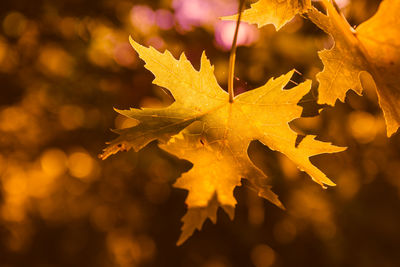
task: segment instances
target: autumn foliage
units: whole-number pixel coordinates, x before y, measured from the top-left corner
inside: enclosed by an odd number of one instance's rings
[[[399,100],[400,50],[399,0],[105,0],[5,1],[0,7],[0,267],[58,267],[83,266],[116,267],[263,267],[324,266],[385,267],[400,266],[400,169]],[[236,46],[231,47],[241,13]]]
[[[188,160],[193,164],[193,168],[179,178],[174,186],[189,191],[186,201],[188,210],[183,219],[182,234],[177,244],[184,242],[196,229],[200,229],[207,218],[215,222],[218,207],[222,207],[233,220],[236,201],[233,196],[234,187],[241,185],[241,178],[247,178],[258,194],[278,206],[283,207],[277,196],[272,192],[265,174],[252,163],[247,154],[249,143],[254,140],[258,140],[272,150],[281,152],[296,164],[297,168],[309,174],[313,180],[322,186],[335,184],[309,161],[309,157],[325,153],[341,152],[345,149],[316,140],[314,136],[306,135],[300,142],[296,141],[298,134],[289,127],[289,123],[301,116],[302,108],[297,105],[302,98],[311,88],[311,81],[308,80],[288,90],[283,89],[289,83],[294,71],[275,79],[271,79],[264,85],[236,96],[233,101],[228,101],[228,94],[219,86],[213,73],[214,70],[204,52],[202,53],[200,71],[196,71],[183,53],[177,61],[168,51],[161,53],[152,48],[145,48],[130,38],[131,45],[146,63],[145,67],[155,75],[153,83],[169,91],[176,102],[165,108],[159,109],[134,109],[118,111],[122,115],[137,121],[137,125],[116,132],[121,135],[108,146],[100,157],[105,158],[121,150],[128,150],[132,148],[137,151],[153,140],[158,140],[162,149],[180,158]],[[316,76],[319,83],[318,92],[318,103],[334,105],[337,99],[344,101],[347,91],[351,89],[361,95],[363,88],[362,81],[371,75],[379,97],[379,102],[385,117],[388,137],[396,132],[400,124],[400,114],[398,108],[400,86],[399,82],[400,58],[400,41],[393,36],[400,36],[400,24],[395,13],[400,6],[400,2],[395,0],[384,0],[375,16],[362,24],[355,30],[338,11],[334,2],[327,0],[319,2],[322,12],[312,5],[311,1],[297,0],[280,1],[276,0],[260,0],[243,12],[243,21],[261,26],[272,24],[279,30],[298,13],[309,20],[334,38],[334,48],[318,52],[325,68]],[[238,15],[222,18],[227,20],[238,19]]]

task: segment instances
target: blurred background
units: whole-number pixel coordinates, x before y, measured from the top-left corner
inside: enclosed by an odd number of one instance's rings
[[[237,94],[264,84],[271,77],[278,76],[295,68],[300,72],[292,79],[296,82],[314,78],[313,91],[301,100],[306,118],[292,122],[292,127],[303,134],[318,134],[318,139],[349,147],[345,152],[315,157],[311,160],[336,182],[338,186],[324,190],[296,168],[286,157],[255,142],[250,145],[249,154],[253,161],[267,173],[287,210],[283,211],[257,196],[245,185],[234,191],[238,204],[233,222],[221,210],[218,214],[218,222],[215,226],[209,221],[182,246],[175,247],[180,231],[186,192],[171,187],[176,178],[191,167],[190,163],[170,156],[152,143],[139,152],[122,152],[102,162],[97,157],[106,142],[116,137],[109,129],[130,127],[131,122],[113,112],[113,107],[121,109],[144,106],[165,106],[174,101],[151,83],[153,77],[127,42],[129,35],[144,45],[150,45],[162,51],[168,49],[177,57],[183,50],[197,69],[203,49],[215,67],[215,74],[222,87],[226,88],[229,51],[235,23],[218,21],[218,17],[235,13],[238,3],[233,0],[162,0],[158,1],[114,0],[87,1],[81,0],[13,0],[0,3],[0,267],[27,266],[40,267],[63,266],[188,266],[212,267],[329,266],[400,266],[400,134],[386,138],[384,121],[373,90],[366,90],[363,98],[350,91],[345,104],[338,102],[335,108],[327,107],[318,117],[314,117],[322,107],[315,104],[317,94],[315,74],[323,68],[316,51],[332,46],[332,40],[308,21],[297,17],[277,33],[271,25],[260,29],[242,23],[239,33],[235,90]],[[352,25],[358,25],[376,11],[380,1],[354,0],[341,0],[337,3]]]

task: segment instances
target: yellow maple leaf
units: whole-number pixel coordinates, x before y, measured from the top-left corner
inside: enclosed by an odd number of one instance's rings
[[[203,123],[199,131],[190,133],[186,131],[174,137],[166,144],[161,144],[159,147],[180,158],[186,159],[193,163],[192,169],[180,177],[174,185],[175,187],[185,189],[189,192],[186,202],[188,210],[183,219],[182,233],[177,244],[179,245],[192,235],[195,229],[200,230],[205,220],[209,217],[215,224],[217,208],[221,206],[232,220],[234,216],[234,209],[236,201],[233,195],[234,188],[241,185],[241,178],[246,177],[250,182],[252,187],[262,196],[281,208],[284,208],[277,196],[270,189],[265,174],[254,165],[248,157],[246,153],[247,149],[241,145],[241,151],[237,151],[235,147],[230,144],[225,140],[220,140],[206,141],[212,138],[220,138],[221,133],[213,134],[208,131],[213,129],[202,129]]]
[[[307,10],[311,8],[311,0],[259,0],[259,1],[251,5],[251,7],[242,13],[242,21],[252,24],[257,24],[259,28],[268,24],[273,24],[278,31],[281,28],[288,22],[293,19],[296,14],[301,14],[307,12]],[[224,17],[221,19],[228,20],[237,20],[237,15]]]
[[[374,16],[362,24],[355,30],[339,15],[335,9],[328,1],[324,0],[328,15],[323,14],[314,8],[308,12],[309,18],[320,28],[332,36],[335,42],[333,48],[318,53],[324,65],[324,70],[316,75],[319,82],[319,96],[318,103],[334,105],[337,99],[344,102],[347,90],[351,89],[360,94],[363,90],[360,77],[363,72],[367,72],[371,74],[375,82],[380,105],[385,117],[387,129],[387,135],[390,136],[395,133],[400,125],[400,21],[397,14],[400,9],[400,0],[384,0]]]
[[[294,71],[275,79],[271,78],[265,85],[237,96],[230,103],[228,95],[218,84],[213,73],[213,68],[203,52],[199,71],[195,70],[183,53],[177,61],[168,51],[161,53],[152,48],[147,48],[130,39],[132,46],[146,63],[145,67],[155,75],[154,83],[169,90],[176,101],[166,108],[156,109],[132,109],[118,112],[128,117],[138,120],[138,125],[118,132],[120,136],[105,149],[102,157],[105,158],[119,151],[132,148],[138,150],[153,140],[160,140],[161,148],[181,158],[187,159],[193,163],[193,168],[178,179],[174,186],[190,191],[187,198],[188,211],[183,220],[182,235],[178,243],[181,243],[189,237],[196,228],[200,229],[205,219],[209,218],[215,221],[217,208],[221,206],[232,218],[236,201],[233,196],[233,189],[240,184],[241,178],[248,179],[261,196],[282,207],[278,197],[270,190],[265,174],[252,163],[247,154],[248,147],[251,141],[258,140],[271,149],[283,153],[296,164],[299,169],[306,172],[321,186],[335,184],[310,162],[309,158],[317,154],[338,152],[345,149],[313,139],[316,136],[307,136],[296,146],[296,134],[287,123],[301,116],[302,108],[296,104],[310,89],[312,81],[307,81],[289,90],[283,89],[290,80]],[[199,129],[194,132],[192,128]]]

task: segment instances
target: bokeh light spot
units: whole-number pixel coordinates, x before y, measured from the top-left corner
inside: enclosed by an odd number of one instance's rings
[[[49,149],[44,152],[43,153],[40,158],[41,167],[45,174],[52,177],[61,175],[65,173],[67,166],[67,158],[65,154],[62,150],[58,149]]]
[[[163,9],[157,9],[155,13],[155,19],[157,24],[160,29],[167,30],[172,28],[174,24],[174,20],[173,15],[170,11]]]
[[[353,137],[360,143],[368,143],[373,141],[379,129],[379,125],[376,120],[374,116],[369,113],[361,111],[353,111],[349,116],[347,122],[348,127]]]
[[[84,110],[80,107],[75,105],[65,105],[60,108],[59,113],[59,120],[61,124],[65,129],[69,130],[73,130],[83,126],[85,118]]]
[[[27,22],[26,19],[21,13],[17,12],[12,12],[8,14],[7,15],[3,21],[3,29],[6,34],[12,37],[17,37],[21,35],[24,31],[26,27]]]
[[[230,21],[219,21],[215,26],[215,35],[216,43],[225,50],[229,50],[231,48],[235,31],[236,26],[236,22]],[[250,45],[258,39],[258,31],[254,25],[250,25],[246,23],[240,23],[237,40],[237,46],[246,45]]]
[[[92,158],[88,153],[84,152],[75,152],[71,154],[70,154],[68,158],[68,165],[71,175],[77,178],[86,178],[91,174],[92,174],[94,167],[94,163]]]
[[[122,66],[129,67],[134,65],[137,61],[137,57],[129,43],[120,43],[115,46],[114,51],[114,58],[117,63]]]
[[[143,33],[148,33],[155,24],[155,13],[149,6],[143,5],[137,5],[132,7],[130,14],[130,19],[133,27],[134,27]]]
[[[39,63],[42,67],[41,69],[45,74],[49,75],[53,75],[65,77],[70,75],[72,73],[74,62],[73,58],[63,49],[55,46],[50,45],[42,48],[40,52],[39,59]]]
[[[268,267],[273,265],[276,259],[275,252],[267,245],[263,244],[259,244],[252,249],[251,254],[251,259],[253,263],[256,267]]]

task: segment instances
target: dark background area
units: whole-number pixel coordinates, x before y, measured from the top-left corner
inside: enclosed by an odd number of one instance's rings
[[[335,107],[327,107],[319,116],[299,119],[291,125],[302,134],[318,134],[318,139],[349,147],[345,152],[315,157],[311,160],[338,185],[324,191],[284,156],[255,142],[249,148],[249,156],[268,175],[287,210],[283,211],[259,197],[244,184],[234,192],[238,202],[233,222],[220,209],[216,226],[209,221],[182,246],[176,246],[184,213],[186,192],[171,187],[178,176],[191,167],[190,163],[176,158],[159,149],[155,141],[139,152],[123,152],[102,161],[97,158],[106,142],[116,137],[109,129],[129,127],[131,122],[114,112],[113,107],[121,109],[144,106],[165,106],[174,101],[151,83],[153,77],[128,43],[129,34],[144,45],[151,45],[162,51],[168,49],[177,57],[183,51],[197,68],[203,49],[215,67],[216,78],[226,88],[229,52],[229,41],[234,23],[217,21],[219,16],[235,13],[237,3],[228,0],[142,1],[115,0],[89,1],[78,0],[42,1],[2,1],[0,5],[0,267],[28,266],[37,267],[65,266],[176,266],[226,267],[247,266],[265,267],[274,266],[400,266],[400,144],[399,133],[387,139],[383,116],[378,106],[375,92],[367,90],[362,97],[350,92],[345,103],[337,103]],[[332,46],[332,40],[308,21],[297,17],[277,33],[270,25],[260,29],[245,25],[239,39],[236,70],[236,93],[252,89],[295,68],[300,72],[293,79],[298,82],[313,78],[313,91],[301,100],[305,116],[318,115],[315,74],[323,68],[316,51]],[[376,12],[379,1],[337,1],[351,24],[356,26]]]

